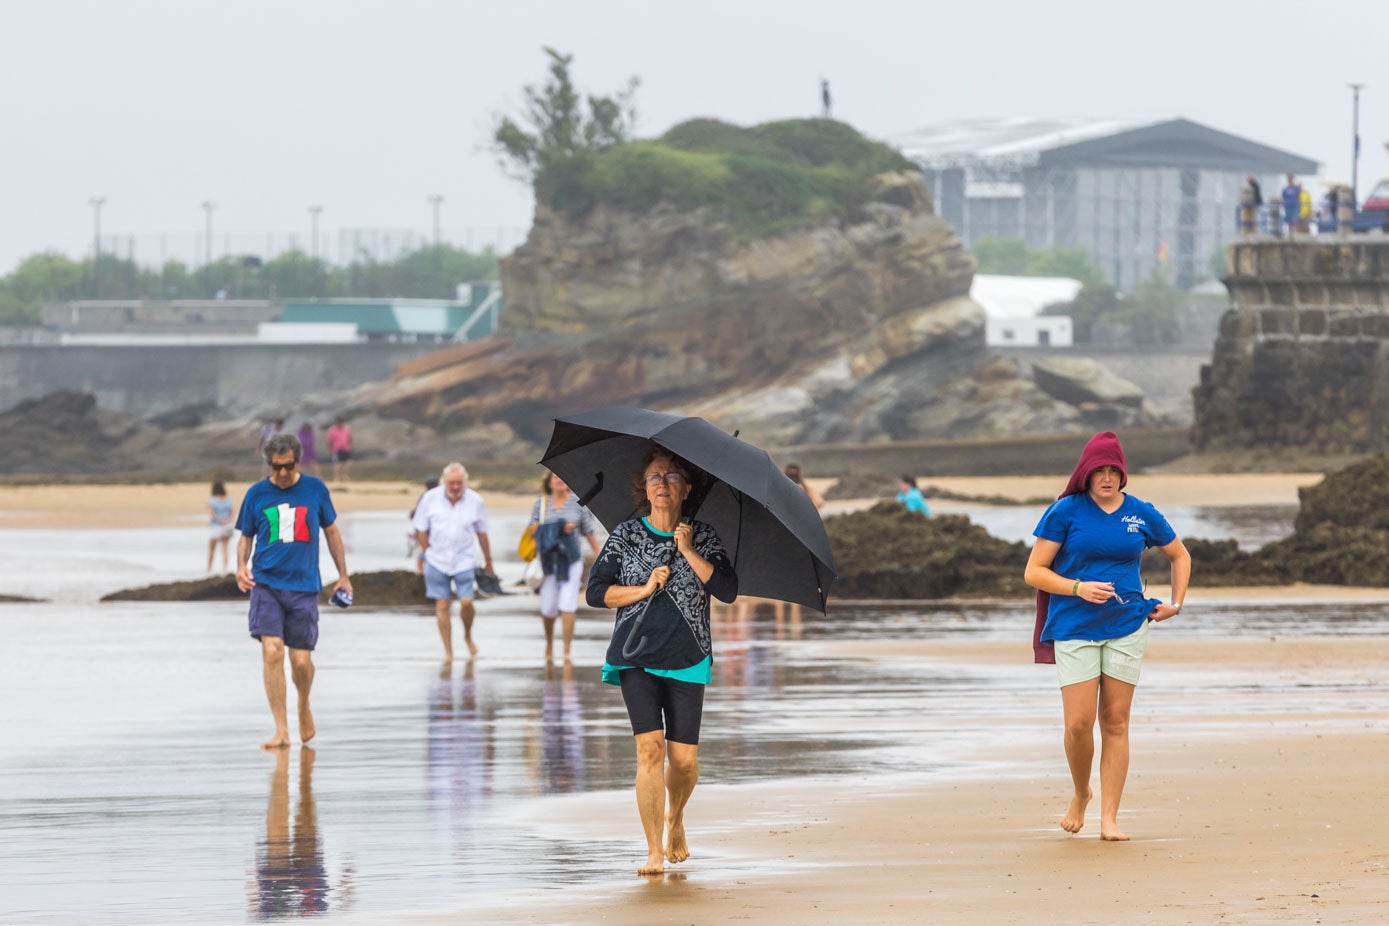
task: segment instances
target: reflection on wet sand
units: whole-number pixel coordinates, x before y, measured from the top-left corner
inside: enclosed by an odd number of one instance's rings
[[[433,686],[428,710],[426,770],[431,806],[444,823],[453,840],[453,851],[458,857],[468,854],[474,842],[472,834],[484,802],[491,792],[495,764],[495,747],[490,734],[491,722],[480,713],[474,659],[465,660],[462,675],[455,681],[450,664],[445,664]]]
[[[316,806],[312,790],[312,775],[316,755],[314,749],[304,745],[299,754],[298,802],[291,826],[289,782],[290,749],[276,750],[276,766],[272,775],[265,825],[265,840],[258,846],[255,878],[250,897],[249,917],[257,921],[328,913],[333,890],[328,878],[317,822]],[[347,871],[336,893],[340,911],[351,905],[351,873]]]
[[[583,710],[572,662],[565,660],[557,680],[555,666],[551,661],[546,664],[542,698],[541,748],[540,752],[541,786],[545,794],[582,792],[585,786],[585,760],[583,734]]]

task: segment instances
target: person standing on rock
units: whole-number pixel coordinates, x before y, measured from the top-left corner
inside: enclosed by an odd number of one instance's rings
[[[1065,751],[1075,791],[1060,825],[1069,834],[1081,830],[1092,794],[1090,783],[1094,754],[1094,728],[1098,717],[1101,737],[1100,778],[1101,800],[1100,839],[1121,842],[1130,838],[1118,828],[1117,817],[1129,766],[1129,718],[1151,624],[1179,615],[1190,579],[1191,555],[1161,513],[1152,505],[1122,491],[1127,483],[1124,454],[1117,435],[1109,431],[1096,434],[1087,444],[1062,496],[1046,510],[1035,530],[1036,540],[1025,570],[1024,580],[1039,591],[1034,647],[1036,662],[1055,662],[1063,702]],[[1147,597],[1140,571],[1140,559],[1147,548],[1158,547],[1171,563],[1171,603]]]
[[[316,733],[309,698],[315,672],[311,656],[318,638],[318,597],[323,587],[319,567],[319,536],[321,532],[339,576],[334,589],[352,593],[343,544],[329,491],[321,479],[298,471],[303,449],[294,434],[276,433],[264,444],[264,458],[272,475],[253,484],[245,494],[238,517],[237,584],[241,591],[250,593],[249,627],[251,635],[261,643],[264,683],[276,732],[261,748],[282,750],[290,745],[287,721],[287,689],[284,667],[287,650],[292,678],[298,695],[298,723],[301,742],[308,743]]]
[[[474,615],[475,575],[476,561],[474,546],[481,547],[486,572],[494,572],[485,506],[481,496],[466,486],[467,472],[462,463],[450,462],[442,471],[440,484],[424,493],[417,504],[413,524],[418,544],[424,558],[424,572],[427,596],[436,601],[436,620],[445,651],[445,663],[451,663],[453,655],[450,609],[452,597],[459,598],[464,638],[470,656],[477,656],[478,649],[471,636]]]

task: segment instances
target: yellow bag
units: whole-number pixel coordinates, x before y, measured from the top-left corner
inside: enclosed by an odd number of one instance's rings
[[[522,561],[529,562],[536,558],[537,552],[535,537],[537,525],[533,524],[525,528],[518,542],[517,552]]]
[[[540,499],[540,513],[537,523],[528,525],[523,531],[517,546],[517,553],[521,560],[528,563],[535,559],[537,552],[535,536],[539,524],[545,520],[547,500],[543,495]]]

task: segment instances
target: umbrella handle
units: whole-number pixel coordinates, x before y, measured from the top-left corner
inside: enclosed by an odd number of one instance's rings
[[[600,471],[595,474],[595,483],[593,487],[586,492],[579,498],[578,503],[581,507],[587,507],[592,498],[602,491],[604,484],[604,474]]]
[[[635,620],[627,638],[623,645],[622,654],[625,659],[633,659],[642,653],[648,642],[645,637],[637,638],[646,615],[644,611]],[[632,646],[635,640],[635,647]]]

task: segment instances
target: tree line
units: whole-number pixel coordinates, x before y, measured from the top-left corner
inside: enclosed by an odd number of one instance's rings
[[[42,304],[86,299],[159,300],[228,298],[241,299],[293,299],[347,297],[454,299],[458,283],[498,279],[498,257],[490,245],[477,253],[446,245],[427,246],[385,262],[365,256],[340,267],[293,249],[265,262],[254,256],[229,256],[195,269],[174,259],[157,269],[142,267],[129,259],[104,254],[94,263],[91,259],[75,260],[55,252],[38,253],[21,262],[15,270],[0,279],[0,325],[23,326],[37,325]]]

